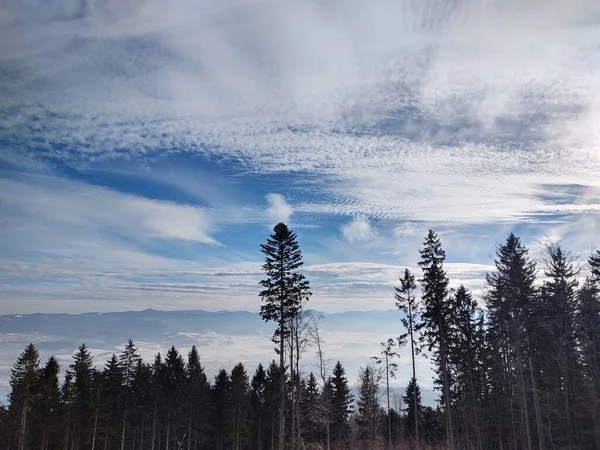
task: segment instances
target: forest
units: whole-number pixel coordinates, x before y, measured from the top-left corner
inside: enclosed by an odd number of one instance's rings
[[[12,450],[106,450],[111,449],[192,450],[409,449],[484,450],[600,449],[600,251],[595,251],[585,261],[556,242],[544,245],[542,257],[535,261],[519,238],[512,233],[496,247],[495,269],[486,275],[484,291],[478,299],[463,285],[452,289],[444,265],[447,258],[438,234],[429,230],[420,249],[419,274],[404,269],[389,299],[398,309],[398,335],[381,344],[381,354],[362,367],[355,399],[342,362],[328,366],[318,321],[305,308],[312,295],[309,281],[302,273],[302,255],[296,234],[281,222],[261,246],[264,262],[259,297],[261,319],[274,324],[272,361],[249,369],[240,363],[207,379],[197,347],[182,355],[175,347],[149,361],[142,361],[131,339],[120,354],[113,355],[103,366],[95,364],[85,343],[74,352],[71,364],[63,370],[54,356],[42,363],[35,345],[29,344],[19,356],[11,372],[11,390],[8,403],[0,408],[0,448]],[[415,367],[420,352],[427,355],[439,396],[436,407],[423,405]],[[412,379],[401,380],[406,387],[400,401],[390,405],[389,379],[394,376],[399,348],[405,348],[411,356]],[[303,374],[301,362],[307,351],[317,352],[321,366],[313,372]]]

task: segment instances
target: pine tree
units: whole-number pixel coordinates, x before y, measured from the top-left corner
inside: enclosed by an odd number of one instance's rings
[[[45,365],[40,371],[40,401],[36,416],[36,421],[42,430],[40,442],[39,443],[42,450],[47,450],[53,448],[58,448],[60,444],[61,396],[59,378],[60,366],[56,358],[50,357]]]
[[[14,423],[16,424],[17,446],[18,450],[24,450],[29,447],[30,434],[28,430],[29,423],[28,418],[31,412],[32,406],[37,402],[40,397],[39,362],[39,353],[33,344],[29,344],[20,355],[12,369],[10,384],[12,389],[10,397],[10,408],[9,413],[13,418]]]
[[[119,358],[119,363],[122,372],[124,392],[124,404],[122,416],[121,431],[121,442],[120,449],[125,450],[125,444],[127,424],[127,420],[129,412],[132,384],[135,377],[135,370],[140,359],[140,357],[137,353],[137,349],[130,338],[128,342]]]
[[[251,402],[254,422],[253,435],[253,449],[262,450],[265,443],[264,436],[266,421],[266,410],[267,394],[267,375],[262,364],[259,364],[251,381]]]
[[[416,380],[416,369],[415,354],[420,349],[415,346],[415,330],[420,328],[420,318],[419,305],[417,301],[415,293],[417,288],[414,277],[408,269],[405,269],[403,278],[399,279],[401,284],[400,288],[395,287],[395,293],[396,305],[401,312],[406,316],[402,318],[403,327],[407,330],[405,334],[400,336],[400,341],[404,341],[407,337],[410,342],[411,348],[412,378]],[[418,421],[414,421],[414,434],[417,447],[419,447],[419,434]],[[418,406],[416,401],[413,406],[416,414]]]
[[[496,272],[486,275],[488,290],[485,298],[489,316],[489,328],[488,337],[498,356],[491,370],[495,375],[493,382],[497,402],[496,406],[497,436],[500,445],[531,450],[533,445],[531,427],[530,412],[525,369],[529,338],[527,332],[528,314],[536,297],[535,280],[535,263],[529,259],[527,250],[512,232],[504,245],[499,246],[495,260]],[[515,406],[519,417],[515,417]]]
[[[231,422],[232,424],[233,450],[242,450],[249,437],[248,421],[250,410],[250,393],[249,380],[243,364],[239,363],[232,369],[230,378],[231,400]]]
[[[185,423],[185,417],[182,416],[180,405],[185,404],[185,389],[187,380],[184,360],[173,345],[167,353],[164,363],[163,396],[165,402],[166,412],[165,450],[176,449],[180,440],[183,439],[186,431],[182,424]]]
[[[233,425],[231,419],[231,382],[226,370],[222,369],[215,378],[211,393],[213,410],[212,411],[213,424],[212,428],[213,432],[213,437],[212,448],[216,450],[223,450],[227,448],[231,448],[232,439],[231,438]]]
[[[339,360],[332,371],[331,384],[331,438],[332,442],[340,443],[346,441],[349,434],[349,429],[348,420],[349,416],[352,411],[352,404],[355,398],[351,393],[345,371]]]
[[[73,386],[74,390],[73,409],[73,416],[75,426],[74,435],[75,450],[91,446],[91,420],[94,416],[93,411],[94,398],[93,393],[93,377],[94,371],[92,358],[88,348],[85,344],[81,344],[73,356],[73,362],[70,366],[70,370],[73,375]]]
[[[206,412],[209,406],[209,398],[210,386],[200,361],[200,356],[194,344],[188,354],[187,373],[187,408],[188,412],[187,449],[195,448],[198,442],[203,443],[207,436],[207,421]]]
[[[449,325],[449,332],[452,336],[448,352],[448,358],[453,381],[453,403],[459,423],[459,430],[463,436],[463,441],[475,443],[477,449],[482,450],[483,446],[482,434],[480,422],[480,405],[482,398],[481,360],[483,352],[483,316],[471,294],[464,285],[460,285],[451,298],[452,306],[454,313],[450,318]]]
[[[264,289],[260,292],[260,296],[264,303],[259,310],[264,321],[276,321],[278,325],[273,338],[274,342],[279,344],[280,367],[285,367],[285,339],[290,337],[289,323],[297,316],[302,305],[311,296],[309,283],[302,274],[297,271],[302,265],[302,254],[298,244],[296,235],[283,223],[279,223],[274,227],[273,232],[266,244],[261,244],[261,250],[265,257],[265,263],[262,269],[268,277],[259,283]],[[285,383],[283,370],[281,374],[280,382],[279,439],[279,450],[284,450],[285,424]]]
[[[451,404],[451,382],[448,364],[449,328],[449,319],[452,314],[451,304],[448,300],[448,279],[443,266],[446,256],[438,236],[430,229],[425,240],[423,250],[420,250],[421,260],[419,264],[423,272],[423,278],[419,280],[422,286],[422,300],[423,304],[422,321],[418,329],[423,331],[423,337],[427,343],[430,352],[435,349],[433,353],[437,367],[439,381],[442,385],[447,444],[450,450],[454,449],[454,439]]]
[[[405,407],[403,410],[406,414],[406,430],[408,435],[416,439],[416,433],[419,428],[418,424],[421,420],[422,414],[422,401],[420,388],[415,378],[411,378],[409,383],[402,398]]]
[[[361,369],[359,377],[359,397],[357,402],[358,412],[357,421],[359,432],[359,438],[369,447],[374,446],[381,430],[382,411],[379,402],[379,378],[372,367],[367,366]]]
[[[267,370],[267,377],[265,393],[265,414],[268,421],[270,434],[269,437],[269,448],[274,449],[276,448],[279,414],[281,401],[280,382],[282,370],[278,364],[273,359]],[[286,380],[284,372],[284,381]]]
[[[310,372],[305,388],[305,394],[301,405],[302,415],[305,419],[304,435],[306,440],[311,443],[316,443],[317,441],[319,424],[319,408],[320,394],[317,379],[314,374]]]
[[[103,372],[102,381],[103,379],[103,394],[101,400],[102,402],[101,407],[103,412],[104,430],[103,443],[108,448],[116,448],[119,443],[120,434],[119,432],[121,423],[123,404],[123,372],[117,355],[113,354],[110,359],[106,362]]]

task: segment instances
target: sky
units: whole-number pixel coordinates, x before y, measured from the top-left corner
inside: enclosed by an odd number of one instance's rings
[[[313,293],[311,308],[327,312],[394,309],[393,288],[405,267],[416,269],[421,244],[429,228],[439,233],[448,257],[446,267],[453,287],[465,283],[479,299],[497,245],[512,231],[537,255],[540,241],[559,240],[584,259],[600,241],[600,3],[594,0],[373,0],[203,0],[5,0],[0,3],[0,314],[161,309],[258,310],[262,244],[276,223],[284,220],[297,233]]]

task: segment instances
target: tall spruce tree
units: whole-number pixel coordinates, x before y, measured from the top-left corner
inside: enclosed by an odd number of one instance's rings
[[[415,282],[415,278],[408,269],[405,269],[403,276],[399,279],[401,284],[399,288],[395,287],[395,294],[396,306],[405,316],[401,319],[402,323],[406,330],[404,334],[400,336],[400,340],[409,339],[411,348],[412,378],[416,381],[416,367],[415,354],[419,351],[419,347],[415,345],[415,330],[420,327],[420,318],[419,305],[416,298],[416,292],[417,286]],[[417,449],[419,446],[419,422],[414,420],[414,433]],[[417,396],[414,396],[414,414],[418,414]]]
[[[412,377],[404,392],[402,399],[404,406],[403,410],[406,414],[406,430],[408,435],[416,439],[419,427],[418,423],[421,421],[422,413],[422,400],[420,388],[415,378]]]
[[[422,322],[419,327],[428,346],[429,351],[433,353],[437,368],[439,382],[442,386],[447,443],[449,449],[454,449],[454,435],[451,403],[451,386],[450,371],[448,365],[448,352],[449,342],[451,338],[449,330],[449,321],[452,314],[452,303],[448,301],[448,285],[449,281],[443,266],[446,256],[440,240],[435,232],[430,229],[420,252],[421,258],[419,265],[423,272],[423,277],[419,280],[422,287]]]
[[[250,414],[251,405],[250,400],[250,389],[248,376],[242,363],[238,363],[232,370],[230,375],[231,397],[231,420],[232,426],[233,450],[242,450],[245,446],[249,439],[250,433],[248,425]]]
[[[212,426],[213,436],[212,448],[216,450],[223,450],[227,448],[231,448],[232,441],[232,436],[231,397],[231,383],[230,378],[226,370],[223,369],[215,376],[215,380],[213,385],[211,394],[212,398],[212,416],[213,422]]]
[[[278,325],[272,340],[279,345],[280,368],[285,368],[285,340],[290,337],[290,323],[298,314],[301,307],[311,294],[308,280],[297,270],[303,265],[302,254],[297,241],[297,236],[283,223],[279,223],[274,227],[273,232],[265,244],[261,244],[261,250],[265,257],[265,263],[262,268],[267,277],[259,283],[263,288],[259,295],[263,301],[260,310],[261,317],[266,321],[276,321]],[[285,369],[280,375],[279,436],[279,450],[284,450],[285,426]]]
[[[209,406],[209,398],[210,386],[206,375],[200,361],[200,357],[197,349],[194,344],[188,354],[188,360],[186,369],[187,373],[187,387],[186,391],[187,401],[187,430],[186,437],[188,450],[194,448],[200,443],[204,443],[207,436],[207,421],[206,412]]]
[[[374,446],[381,430],[381,420],[383,416],[381,408],[379,404],[379,377],[373,367],[368,366],[361,369],[359,376],[359,397],[357,403],[357,421],[359,433],[359,438],[363,441],[363,445],[368,449]]]
[[[60,428],[61,420],[61,398],[59,378],[60,372],[60,366],[56,358],[52,356],[48,360],[46,364],[40,371],[39,379],[40,381],[40,392],[39,405],[36,416],[36,422],[41,429],[41,434],[39,443],[39,447],[43,450],[47,450],[60,447],[61,432]]]
[[[10,383],[12,389],[10,397],[10,408],[9,412],[17,426],[17,446],[18,450],[24,450],[29,447],[29,438],[31,433],[28,430],[28,417],[34,404],[40,399],[39,360],[39,353],[33,344],[29,344],[20,355],[12,369]]]
[[[259,364],[251,381],[251,401],[253,416],[254,426],[252,434],[253,436],[253,441],[252,448],[256,450],[263,450],[265,442],[264,437],[265,436],[266,414],[267,374],[262,364]]]
[[[497,439],[500,445],[511,448],[522,448],[532,450],[533,443],[527,381],[525,368],[529,340],[527,325],[532,304],[536,297],[535,280],[536,267],[534,262],[530,260],[527,248],[522,245],[520,239],[511,233],[504,244],[498,247],[495,263],[496,271],[486,276],[488,287],[485,297],[489,320],[488,337],[498,356],[491,370],[495,375],[493,382],[497,403],[496,407]]]
[[[92,357],[87,346],[82,343],[73,355],[73,362],[70,366],[70,370],[73,375],[73,386],[74,390],[73,409],[73,422],[75,426],[73,440],[74,438],[75,449],[90,446],[92,437],[91,420],[94,416],[93,411],[94,400],[93,391],[93,382],[94,370]]]
[[[332,423],[331,430],[331,436],[332,442],[340,443],[347,441],[350,432],[348,421],[349,416],[353,409],[352,405],[354,398],[351,392],[345,370],[340,361],[337,361],[332,371],[331,384],[331,419]]]

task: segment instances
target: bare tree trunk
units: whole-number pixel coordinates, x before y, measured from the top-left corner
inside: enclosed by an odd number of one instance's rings
[[[169,443],[170,433],[170,413],[171,415],[170,406],[168,409],[167,423],[166,436],[166,446],[165,450],[169,450],[169,446],[170,442]]]
[[[127,406],[127,403],[126,401],[125,409],[123,415],[122,425],[121,442],[121,447],[120,445],[121,450],[124,450],[125,446],[126,425]]]
[[[390,405],[389,384],[389,371],[388,358],[388,354],[386,351],[385,355],[386,361],[386,386],[387,404],[388,426],[388,444],[389,450],[392,450],[392,445],[391,422]],[[415,397],[416,399],[416,394]]]
[[[95,450],[96,437],[97,433],[97,427],[99,411],[98,405],[96,408],[94,423],[93,433],[92,440],[92,444],[91,449],[94,450]],[[97,397],[98,399],[99,402],[99,392]]]
[[[409,313],[409,329],[411,345],[412,369],[412,374],[415,381],[415,387],[416,385],[416,373],[415,350],[414,346],[413,325],[413,321],[412,310],[410,302],[408,303]],[[415,430],[416,450],[419,450],[419,421],[418,400],[416,395],[414,395],[414,408],[415,426]],[[389,410],[389,404],[388,407]]]
[[[532,450],[532,442],[530,428],[530,423],[528,403],[526,394],[524,376],[523,362],[521,349],[518,341],[516,346],[517,352],[517,375],[519,379],[518,383],[521,399],[521,404],[522,416],[524,420],[525,432],[527,447],[528,450]]]
[[[154,407],[153,422],[152,441],[152,450],[155,450],[155,446],[156,438],[155,440],[156,432],[156,427],[157,409],[157,405],[155,402]]]
[[[449,379],[446,356],[445,339],[445,333],[443,324],[440,324],[440,353],[442,369],[444,395],[445,399],[445,410],[447,442],[449,450],[454,450],[454,440],[452,419],[451,410],[450,392]]]
[[[27,419],[28,401],[26,399],[22,410],[19,431],[18,450],[25,450],[25,445],[26,429]]]
[[[285,379],[284,338],[284,329],[285,325],[284,320],[285,307],[283,297],[280,300],[280,321],[279,323],[280,333],[280,391],[279,420],[279,433],[278,446],[279,450],[285,450],[284,448],[285,440],[284,442],[285,426]]]

